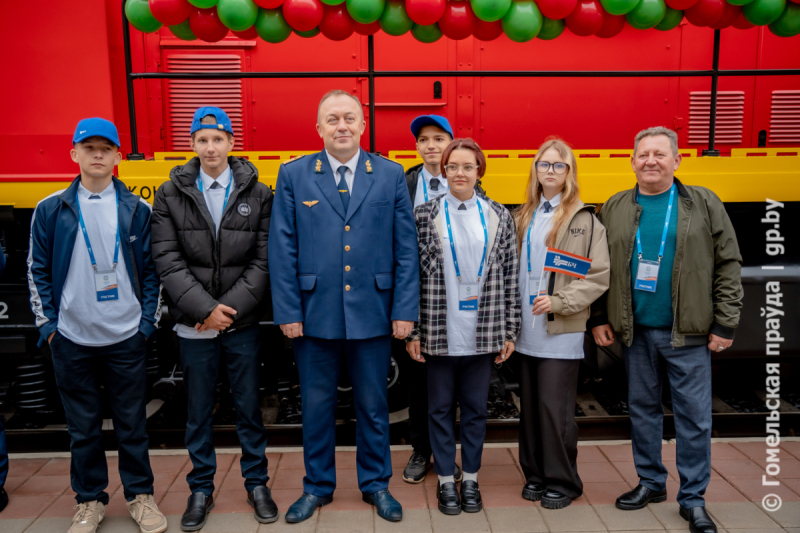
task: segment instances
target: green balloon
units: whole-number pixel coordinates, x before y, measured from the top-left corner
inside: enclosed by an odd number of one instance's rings
[[[667,7],[664,0],[640,0],[636,7],[626,15],[627,22],[634,28],[643,30],[653,28],[659,24],[665,16]]]
[[[323,3],[329,5],[337,5],[341,4],[345,2],[345,0],[321,0],[322,2]]]
[[[189,3],[196,7],[201,8],[208,8],[216,6],[218,0],[188,0]]]
[[[775,21],[769,25],[769,30],[778,37],[792,37],[800,34],[800,4],[790,2],[781,16]]]
[[[666,13],[660,23],[655,26],[655,29],[662,31],[668,31],[678,26],[683,19],[684,15],[682,10],[673,9],[667,6]]]
[[[406,12],[403,1],[391,0],[386,5],[384,11],[379,20],[380,25],[384,32],[393,36],[400,36],[411,30],[414,24]]]
[[[346,5],[349,15],[357,22],[364,24],[370,24],[380,19],[385,9],[386,0],[346,0]]]
[[[144,33],[152,33],[160,29],[164,25],[154,17],[151,11],[147,0],[127,0],[125,6],[125,13],[128,20],[134,28]]]
[[[185,21],[177,25],[168,26],[169,29],[174,36],[182,40],[187,41],[192,41],[198,39],[193,33],[190,28],[188,17]]]
[[[274,43],[279,43],[286,40],[292,34],[292,29],[285,20],[281,8],[273,9],[263,9],[262,7],[259,11],[255,26],[257,32],[260,38],[267,42]]]
[[[543,22],[543,18],[537,6],[533,1],[528,0],[514,1],[511,7],[502,20],[502,27],[504,32],[512,41],[519,42],[527,42],[536,37],[542,27]]]
[[[778,20],[784,12],[786,7],[786,0],[755,0],[743,7],[743,13],[746,20],[752,24],[759,26],[763,26],[768,25]]]
[[[551,40],[560,36],[563,32],[565,28],[565,20],[555,20],[543,17],[542,27],[536,37],[542,40]]]
[[[297,35],[303,38],[311,38],[316,36],[320,34],[321,31],[318,27],[311,30],[305,31],[301,31],[293,30]]]
[[[474,13],[479,19],[488,22],[493,22],[502,19],[509,10],[513,0],[471,0],[471,6]]]
[[[420,42],[428,44],[435,42],[444,35],[436,23],[430,25],[422,25],[414,24],[411,31],[413,37]]]
[[[623,15],[628,13],[634,9],[638,5],[638,0],[600,0],[601,4],[605,11],[612,15]]]
[[[220,21],[229,29],[235,31],[243,31],[252,27],[256,22],[259,12],[259,7],[251,0],[219,0],[217,6],[217,11]]]
[[[726,0],[727,3],[733,5],[743,6],[752,2],[754,0]]]

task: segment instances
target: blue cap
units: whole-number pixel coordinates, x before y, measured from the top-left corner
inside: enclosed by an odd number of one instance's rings
[[[211,106],[197,108],[199,109],[195,111],[191,127],[190,135],[201,129],[211,129],[225,131],[233,135],[232,124],[226,112],[220,108]],[[201,120],[207,116],[214,116],[216,120],[216,124],[201,124]]]
[[[81,142],[91,137],[99,136],[108,140],[119,148],[120,144],[119,138],[116,126],[110,121],[97,117],[80,120],[77,126],[73,138],[73,144]]]
[[[435,126],[443,130],[449,134],[451,138],[454,138],[453,132],[449,122],[445,117],[437,115],[422,115],[413,120],[410,127],[415,139],[419,137],[419,133],[424,126],[431,125]]]

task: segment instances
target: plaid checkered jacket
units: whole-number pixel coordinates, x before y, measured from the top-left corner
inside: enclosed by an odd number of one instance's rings
[[[485,197],[481,197],[491,206],[488,223],[490,250],[484,272],[485,279],[479,302],[476,337],[478,353],[499,352],[504,346],[505,341],[516,342],[521,323],[518,272],[519,266],[514,223],[512,216],[504,206]],[[427,355],[444,355],[448,353],[447,336],[447,307],[443,252],[445,244],[441,236],[444,229],[444,215],[440,213],[440,199],[436,198],[418,206],[414,211],[418,235],[420,270],[420,317],[407,341],[421,340],[421,352]]]

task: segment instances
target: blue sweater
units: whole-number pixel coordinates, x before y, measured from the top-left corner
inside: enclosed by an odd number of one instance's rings
[[[662,328],[673,327],[672,292],[672,276],[676,245],[676,232],[678,212],[678,195],[675,193],[666,239],[664,253],[660,266],[655,293],[632,288],[634,323],[639,326]],[[669,202],[670,190],[660,194],[650,196],[639,193],[638,202],[643,208],[639,221],[643,260],[658,261],[658,256],[666,213]],[[634,286],[639,263],[636,247],[634,248],[631,260],[631,281]]]

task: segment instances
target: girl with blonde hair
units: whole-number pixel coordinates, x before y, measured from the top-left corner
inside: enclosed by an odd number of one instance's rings
[[[576,159],[570,147],[561,139],[548,139],[539,149],[533,161],[527,186],[526,202],[515,211],[517,242],[520,253],[520,290],[523,321],[515,350],[524,355],[521,359],[520,390],[521,410],[519,455],[526,481],[521,496],[532,501],[542,500],[542,507],[557,509],[565,507],[582,494],[582,483],[576,467],[578,429],[574,419],[579,364],[583,356],[583,340],[591,304],[607,290],[609,283],[609,256],[605,229],[594,215],[594,206],[586,205],[580,200]],[[548,247],[592,259],[591,267],[584,280],[563,273],[541,272]]]

